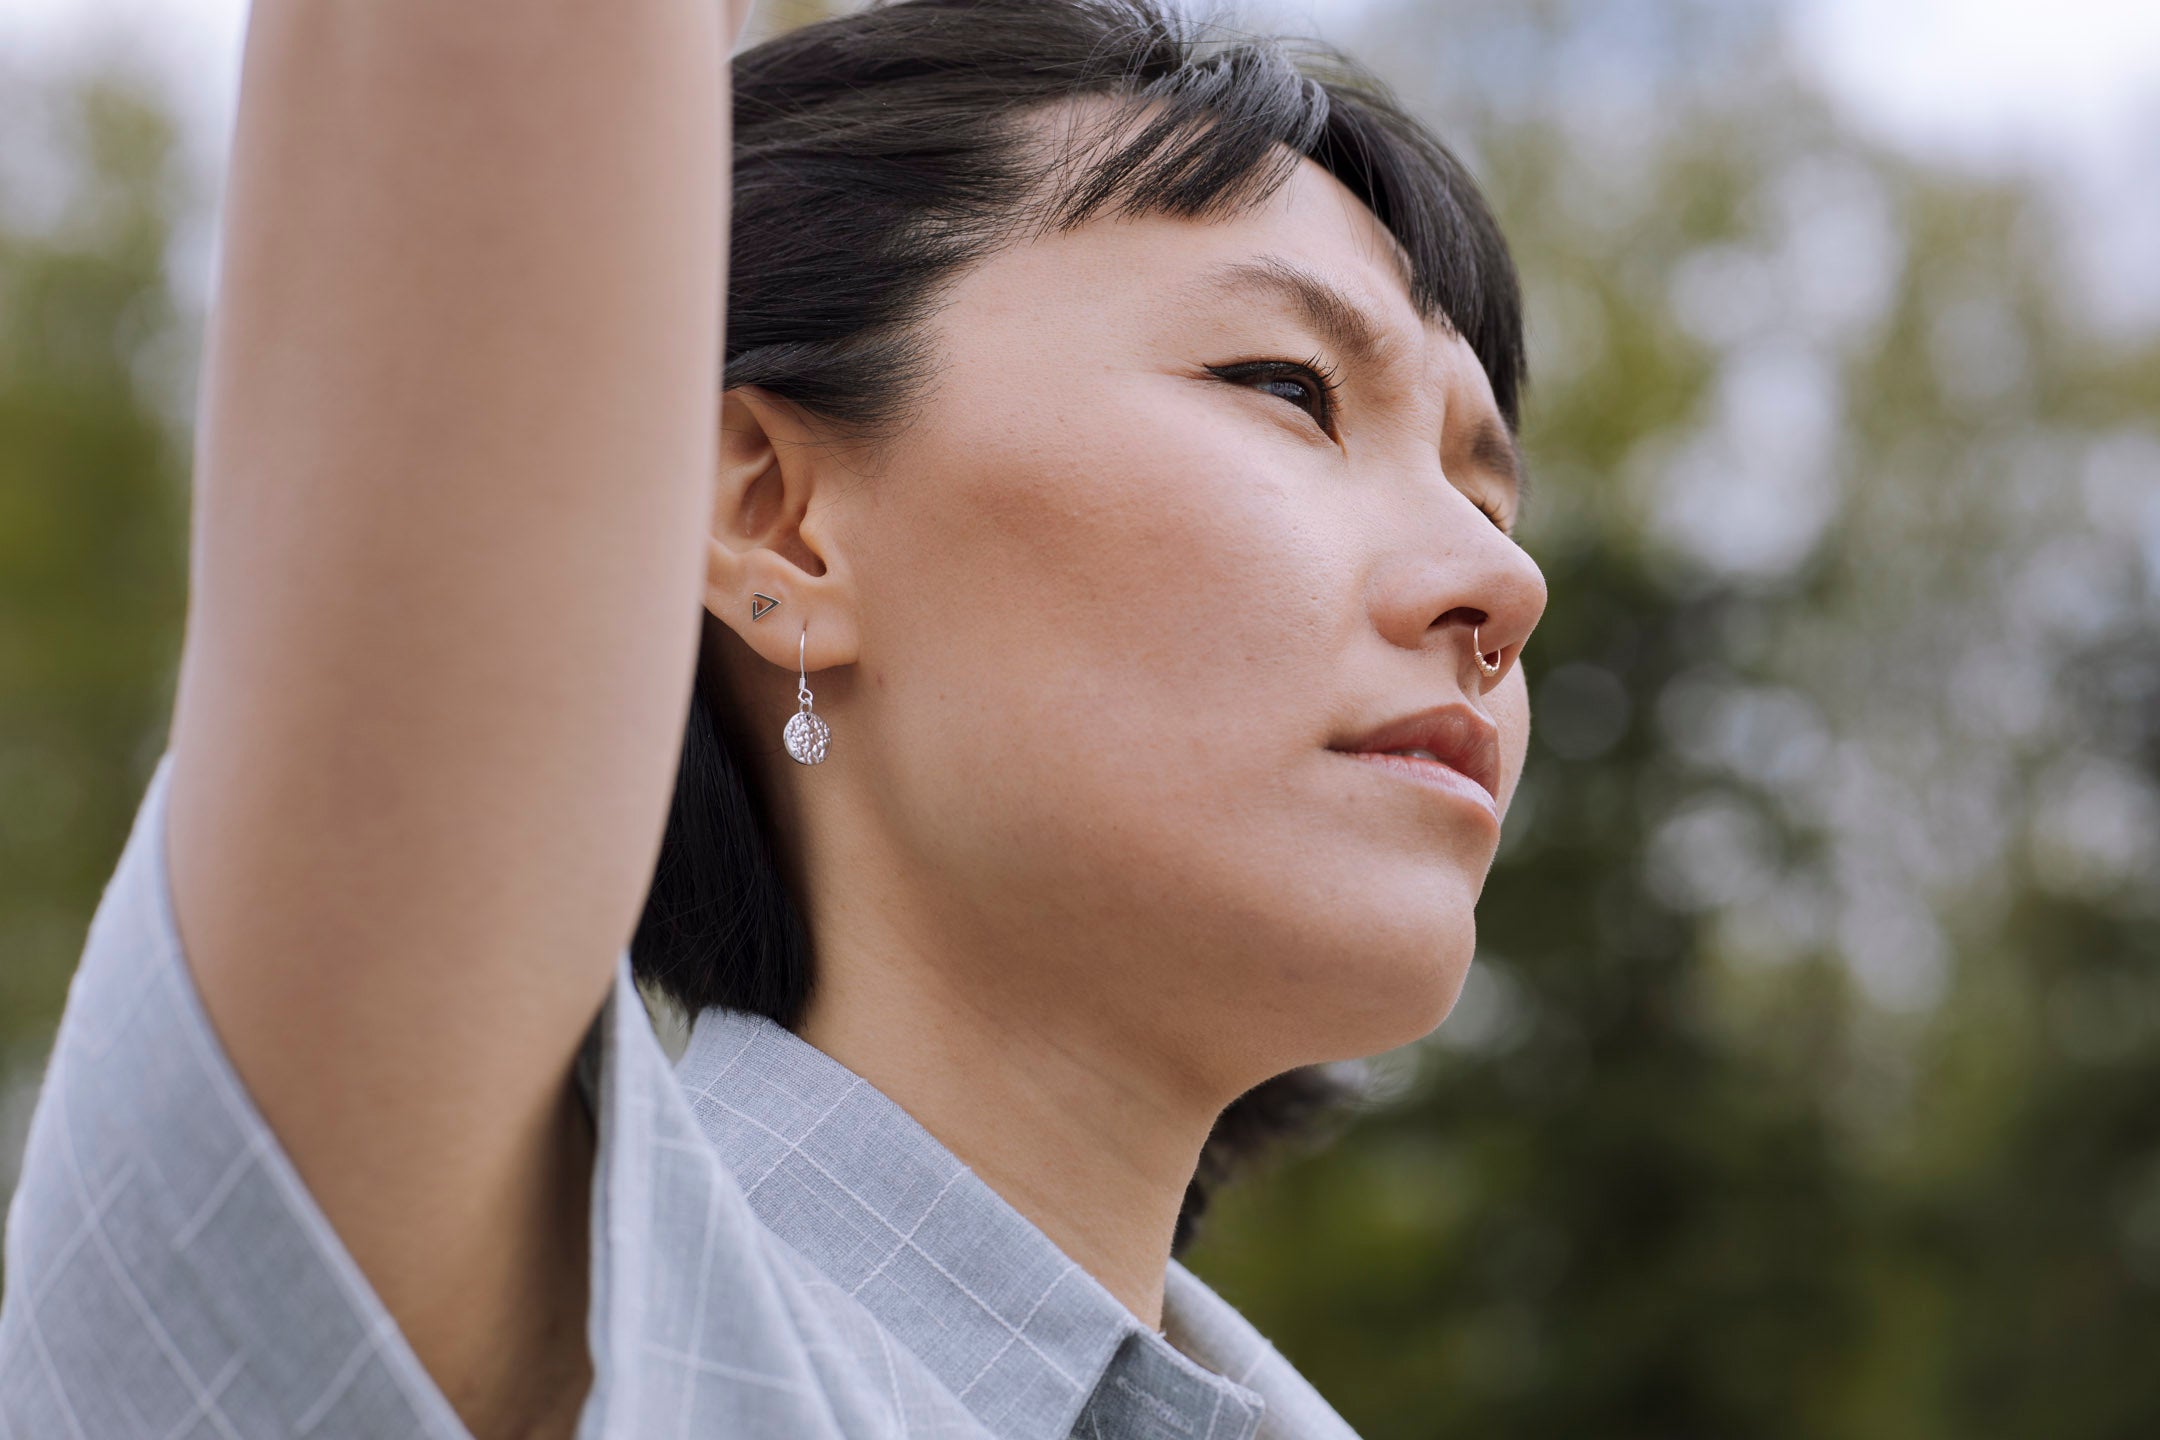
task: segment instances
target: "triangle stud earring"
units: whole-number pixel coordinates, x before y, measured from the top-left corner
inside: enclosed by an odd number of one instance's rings
[[[761,619],[780,603],[776,598],[754,592],[751,601],[751,617],[753,621]]]

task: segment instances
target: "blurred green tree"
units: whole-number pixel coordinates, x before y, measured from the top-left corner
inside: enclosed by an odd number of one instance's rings
[[[2101,1437],[2148,1433],[2160,1419],[2160,1101],[2159,672],[2153,623],[2160,583],[2160,343],[2102,343],[2071,287],[2039,185],[1940,174],[1861,139],[1814,92],[1785,49],[1782,6],[1431,0],[1382,8],[1353,43],[1475,160],[1522,259],[1534,327],[1528,445],[1539,482],[1526,542],[1552,582],[1552,605],[1528,651],[1535,715],[1532,762],[1481,910],[1481,953],[1455,1017],[1382,1068],[1396,1091],[1334,1145],[1232,1195],[1194,1259],[1371,1439],[1488,1434]]]
[[[172,414],[194,360],[192,326],[177,313],[165,271],[173,223],[187,205],[171,121],[157,103],[126,79],[102,76],[61,82],[20,76],[10,87],[10,147],[43,146],[42,165],[10,168],[18,183],[0,197],[0,1153],[0,1190],[9,1189],[44,1052],[93,911],[164,738],[185,604],[185,437]]]

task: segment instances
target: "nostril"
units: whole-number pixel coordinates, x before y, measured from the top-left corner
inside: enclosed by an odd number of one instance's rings
[[[1456,624],[1473,627],[1492,622],[1489,613],[1473,607],[1459,606],[1450,609],[1438,617],[1433,623],[1433,628],[1444,628]]]

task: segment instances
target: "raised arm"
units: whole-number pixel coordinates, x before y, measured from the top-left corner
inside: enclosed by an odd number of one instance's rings
[[[181,937],[219,1038],[301,1175],[419,1356],[477,1436],[554,1427],[583,1393],[590,1135],[567,1077],[635,922],[662,832],[694,667],[716,423],[727,177],[726,53],[748,4],[692,0],[257,0],[249,26],[196,451],[191,602],[171,741],[170,874]]]

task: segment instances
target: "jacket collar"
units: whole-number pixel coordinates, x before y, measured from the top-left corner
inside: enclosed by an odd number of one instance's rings
[[[714,1008],[699,1015],[675,1072],[704,1133],[724,1156],[763,1223],[863,1305],[928,1367],[988,1429],[1010,1440],[1066,1440],[1085,1417],[1105,1434],[1175,1433],[1196,1440],[1251,1440],[1269,1403],[1244,1381],[1271,1380],[1294,1400],[1312,1392],[1230,1307],[1174,1260],[1166,1277],[1165,1338],[1148,1327],[894,1101],[835,1059],[763,1015]],[[1238,1366],[1240,1380],[1211,1367]]]

